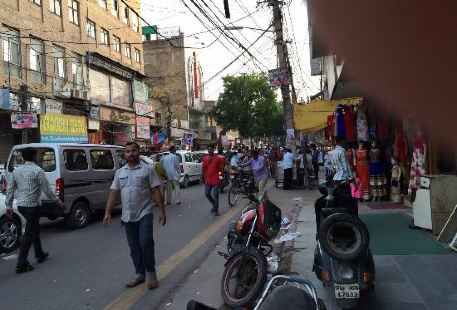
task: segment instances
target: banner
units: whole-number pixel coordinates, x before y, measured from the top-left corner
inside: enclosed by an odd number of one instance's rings
[[[11,125],[13,129],[38,128],[37,114],[35,113],[12,113],[11,116]]]
[[[140,116],[151,116],[152,108],[152,106],[140,103],[135,103],[135,106],[136,114]]]
[[[288,85],[289,83],[289,78],[288,74],[287,69],[274,69],[268,71],[269,82],[270,86],[281,86]]]
[[[45,109],[46,113],[48,113],[61,114],[63,110],[63,103],[55,100],[45,98]]]
[[[54,114],[50,114],[42,115],[40,121],[41,142],[46,143],[64,143],[68,142],[75,143],[88,143],[87,128],[86,117],[60,114]]]
[[[150,119],[146,117],[143,117],[137,116],[137,138],[140,139],[150,139]]]
[[[193,133],[189,132],[184,132],[182,138],[182,144],[185,145],[192,145],[193,143]]]

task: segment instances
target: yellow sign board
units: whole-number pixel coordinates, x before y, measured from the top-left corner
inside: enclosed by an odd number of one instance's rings
[[[41,115],[40,122],[40,126],[41,142],[54,142],[58,143],[65,142],[70,142],[87,143],[87,124],[86,117],[60,114],[51,114]]]

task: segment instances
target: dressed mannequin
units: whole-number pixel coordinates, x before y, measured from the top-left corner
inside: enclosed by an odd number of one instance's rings
[[[368,123],[367,118],[365,112],[361,109],[360,108],[357,112],[357,118],[356,122],[357,126],[357,139],[360,141],[368,141]]]
[[[409,185],[408,194],[411,194],[416,191],[419,186],[420,188],[420,177],[426,173],[426,163],[427,147],[425,137],[422,131],[418,129],[418,131],[413,144],[414,149],[413,150],[413,155],[410,174],[410,180]]]
[[[400,181],[402,174],[402,170],[396,158],[394,156],[391,160],[392,166],[391,188],[390,196],[391,200],[395,203],[401,203]]]
[[[369,167],[370,179],[371,193],[374,201],[379,200],[386,195],[386,189],[387,181],[383,173],[381,161],[381,152],[378,146],[376,141],[373,141],[371,147],[369,154]]]
[[[363,199],[366,201],[370,199],[370,190],[369,169],[368,156],[368,152],[364,145],[364,141],[359,141],[358,145],[358,149],[356,150],[354,159],[355,159],[356,172],[357,176],[360,181],[360,185]]]

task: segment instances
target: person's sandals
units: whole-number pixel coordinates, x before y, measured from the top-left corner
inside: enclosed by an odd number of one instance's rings
[[[126,285],[127,288],[132,288],[140,284],[145,282],[145,278],[142,278],[139,277],[135,278],[129,281]]]
[[[147,285],[148,289],[154,289],[158,287],[159,285],[157,278],[149,278],[147,281]]]
[[[33,268],[30,264],[23,267],[17,268],[16,269],[16,274],[19,274],[27,272],[34,270],[34,266]]]

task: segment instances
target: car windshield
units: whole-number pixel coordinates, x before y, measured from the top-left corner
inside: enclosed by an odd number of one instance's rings
[[[55,153],[53,149],[49,148],[36,148],[37,156],[37,164],[46,172],[52,172],[56,170],[56,164]],[[8,170],[10,172],[19,167],[23,165],[25,162],[22,156],[22,151],[23,150],[19,149],[14,150],[9,163]]]

